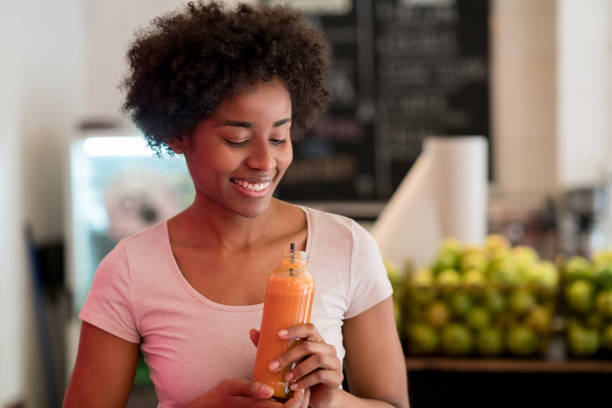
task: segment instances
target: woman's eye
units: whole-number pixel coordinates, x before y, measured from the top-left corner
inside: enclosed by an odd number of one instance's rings
[[[281,145],[285,143],[286,143],[286,139],[270,139],[270,142],[275,145]]]
[[[239,142],[227,139],[224,139],[227,144],[234,147],[238,147],[243,146],[247,144],[248,140],[241,141]]]

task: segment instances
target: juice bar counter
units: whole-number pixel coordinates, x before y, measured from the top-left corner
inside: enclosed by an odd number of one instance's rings
[[[407,357],[406,360],[411,408],[429,407],[428,408],[457,406],[464,407],[594,407],[612,406],[612,361],[594,360],[547,360],[525,359],[494,359],[430,358]]]

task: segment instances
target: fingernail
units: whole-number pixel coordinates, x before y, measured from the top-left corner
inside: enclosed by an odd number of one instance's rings
[[[297,391],[299,387],[298,383],[294,383],[289,386],[289,388],[293,391]]]
[[[263,397],[267,397],[272,396],[273,392],[274,392],[272,388],[270,386],[266,385],[262,385],[260,389],[259,390],[259,395],[261,395]]]
[[[271,371],[275,371],[279,368],[280,364],[278,361],[272,361],[274,362],[270,363],[269,368]]]
[[[294,378],[294,374],[290,372],[285,376],[286,381],[290,381]]]
[[[278,332],[278,336],[281,337],[285,337],[288,333],[288,331],[284,329]]]

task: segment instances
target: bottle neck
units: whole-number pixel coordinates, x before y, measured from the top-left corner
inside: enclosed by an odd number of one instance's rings
[[[294,251],[292,252],[288,250],[284,254],[282,262],[283,266],[288,268],[305,269],[307,264],[306,257],[306,253],[303,251]]]

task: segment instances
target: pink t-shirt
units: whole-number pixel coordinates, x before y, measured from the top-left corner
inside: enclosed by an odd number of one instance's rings
[[[171,251],[166,222],[162,222],[138,234],[120,241],[101,263],[96,273],[86,301],[79,316],[82,320],[125,340],[140,344],[154,382],[160,408],[183,407],[227,378],[251,379],[256,350],[249,338],[249,329],[260,327],[263,304],[240,306],[223,305],[207,299],[190,285],[180,271]],[[342,337],[343,320],[356,316],[390,296],[392,292],[377,245],[369,233],[355,222],[345,217],[303,207],[307,216],[308,232],[307,245],[308,269],[315,281],[316,287],[311,319],[327,343],[336,347],[338,358],[342,361],[345,354]]]

